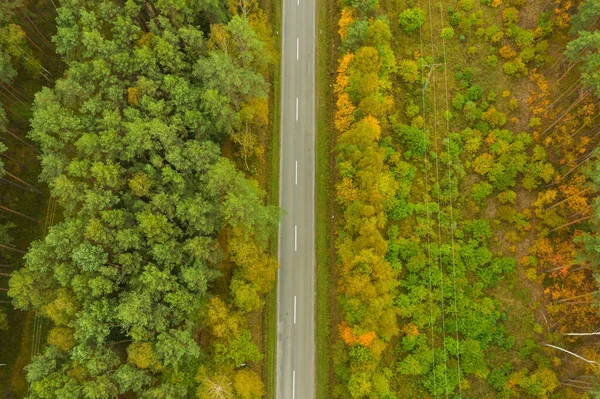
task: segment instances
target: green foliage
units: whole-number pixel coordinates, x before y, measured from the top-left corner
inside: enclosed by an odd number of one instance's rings
[[[402,30],[408,35],[412,34],[412,33],[421,28],[424,22],[424,12],[419,8],[409,8],[400,13],[399,19],[399,23]]]
[[[378,0],[344,0],[349,6],[357,10],[360,16],[366,16],[380,6]]]
[[[525,65],[520,57],[518,57],[513,60],[505,62],[503,66],[504,73],[512,77],[526,76],[528,73],[528,69],[526,65]]]
[[[348,27],[347,33],[340,47],[340,51],[345,52],[353,52],[357,50],[361,46],[362,46],[367,37],[369,26],[368,21],[364,20],[357,20],[359,19],[353,21]]]
[[[572,17],[571,22],[571,34],[577,34],[582,31],[589,30],[596,22],[599,15],[600,17],[600,3],[596,0],[588,0],[579,4],[576,14]]]
[[[250,332],[248,330],[244,330],[236,337],[231,337],[226,344],[217,343],[215,346],[215,360],[217,364],[226,364],[233,368],[239,367],[248,362],[256,362],[261,360],[262,356],[253,342]]]
[[[265,249],[278,224],[279,210],[264,206],[262,190],[221,156],[220,144],[241,129],[251,129],[254,122],[248,116],[248,104],[267,100],[266,76],[274,58],[259,18],[252,20],[236,15],[227,20],[219,5],[168,1],[128,2],[124,3],[64,2],[58,9],[58,32],[54,41],[69,67],[52,89],[46,87],[36,95],[29,137],[41,147],[42,179],[63,211],[64,220],[50,228],[45,238],[32,244],[23,267],[13,273],[9,293],[18,308],[34,310],[55,323],[44,354],[34,358],[27,371],[33,398],[113,398],[130,391],[143,398],[186,398],[195,389],[193,379],[200,361],[229,369],[262,358],[236,309],[233,318],[239,322],[228,340],[218,337],[204,343],[215,358],[201,357],[200,345],[193,337],[206,318],[209,285],[222,275],[218,270],[224,252],[218,236],[227,237],[229,255],[234,264],[230,289],[233,303],[244,311],[256,310],[263,304],[259,297],[271,289],[277,265]]]
[[[487,65],[493,68],[497,66],[499,61],[498,57],[495,55],[489,55],[486,60]]]
[[[440,37],[446,40],[453,38],[455,33],[453,28],[451,27],[446,27],[444,28],[443,28],[440,34]]]
[[[481,182],[476,184],[472,187],[472,191],[471,195],[474,201],[481,203],[483,199],[487,197],[492,193],[493,189],[492,185],[486,182]]]
[[[420,71],[417,62],[410,60],[401,60],[398,64],[398,73],[403,80],[407,83],[414,83],[418,81],[420,76]]]
[[[399,140],[406,146],[407,150],[405,154],[409,160],[412,157],[422,157],[425,153],[429,145],[429,133],[415,126],[410,126],[403,124],[395,124],[394,130]]]
[[[596,31],[580,31],[578,37],[567,44],[565,55],[572,61],[582,61],[580,68],[583,81],[586,86],[592,88],[596,94],[600,93],[600,76],[597,67],[600,61],[600,56],[597,51],[597,48],[600,47],[600,32]]]

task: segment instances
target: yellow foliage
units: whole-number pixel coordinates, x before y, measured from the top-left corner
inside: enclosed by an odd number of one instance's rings
[[[354,60],[355,56],[351,53],[346,53],[348,54],[343,55],[339,62],[339,65],[337,71],[340,75],[344,74],[348,71],[349,67]]]
[[[238,229],[234,229],[229,237],[228,245],[230,258],[237,266],[237,275],[256,287],[259,292],[264,293],[270,290],[276,275],[278,264],[276,259],[272,257],[252,239],[245,237],[245,234]]]
[[[246,369],[242,369],[237,371],[234,377],[234,386],[235,390],[238,395],[237,397],[241,399],[249,399],[260,398],[264,396],[264,386],[260,377],[257,373],[252,370]]]
[[[224,301],[217,297],[210,299],[208,304],[207,311],[206,325],[211,328],[212,335],[218,338],[234,337],[239,335],[242,320],[239,314],[232,312],[229,305],[227,305]]]
[[[64,352],[68,351],[75,346],[76,341],[74,337],[74,330],[70,328],[62,327],[55,327],[51,329],[47,339],[48,344],[53,345],[57,347]]]
[[[354,65],[357,69],[359,73],[363,75],[371,72],[375,73],[379,73],[382,63],[379,53],[374,47],[362,47],[357,50],[355,54]]]
[[[494,162],[493,156],[488,153],[483,153],[472,162],[472,167],[475,172],[479,174],[485,174],[490,171],[493,166]]]
[[[149,369],[157,371],[163,368],[162,366],[156,357],[151,342],[134,342],[127,347],[128,361],[133,364],[138,368],[143,369]]]
[[[243,104],[240,111],[240,118],[243,123],[251,123],[258,126],[266,126],[269,121],[269,104],[267,98],[253,98],[253,99]]]
[[[151,43],[153,36],[154,38],[154,33],[152,32],[146,32],[141,35],[137,42],[137,46],[140,47],[142,47]]]
[[[151,192],[152,181],[148,175],[143,172],[138,172],[129,180],[128,185],[134,195],[141,197],[149,196]]]
[[[336,109],[335,119],[334,123],[337,130],[343,132],[349,129],[351,125],[354,120],[353,114],[356,108],[353,104],[348,93],[342,93],[338,98],[336,105],[337,111]]]
[[[364,125],[371,129],[373,133],[374,137],[375,140],[378,141],[380,137],[381,133],[381,129],[380,124],[378,120],[372,116],[366,116],[360,123],[364,123]]]
[[[368,73],[361,78],[358,85],[358,91],[361,96],[367,96],[371,94],[376,93],[379,87],[379,76],[375,73]]]
[[[338,32],[342,40],[344,39],[347,33],[349,25],[355,20],[356,16],[356,10],[353,8],[344,8],[342,10],[340,19],[338,24],[339,28]]]
[[[128,102],[129,104],[134,106],[138,106],[142,96],[138,88],[134,87],[130,87],[129,89],[128,87]]]
[[[353,182],[349,177],[344,177],[341,182],[337,184],[336,188],[337,200],[343,204],[349,203],[355,200],[358,196],[358,191]]]

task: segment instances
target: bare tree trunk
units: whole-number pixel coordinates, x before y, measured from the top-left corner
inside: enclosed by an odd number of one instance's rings
[[[575,265],[576,264],[571,264],[564,266],[560,266],[550,269],[543,270],[543,273],[551,273],[559,270],[564,269],[566,268],[567,270],[571,267]]]
[[[593,387],[592,385],[581,385],[569,383],[563,382],[561,382],[561,386],[562,385],[578,389],[585,390],[587,391]]]
[[[560,180],[562,180],[564,179],[574,171],[582,165],[595,154],[592,151],[591,153],[585,156],[584,159],[571,169],[564,174],[565,175],[560,176]]]
[[[15,163],[21,167],[22,167],[25,169],[29,169],[29,166],[26,165],[18,161],[5,153],[0,153],[0,157],[1,156]]]
[[[28,188],[24,186],[22,186],[16,183],[4,178],[0,178],[0,183],[7,184],[21,189],[25,191],[28,191]]]
[[[571,138],[579,134],[586,126],[585,124],[582,124],[578,129],[569,136]],[[587,130],[584,136],[588,134],[593,132],[599,125],[600,124],[596,124],[591,126],[591,128]],[[557,151],[558,150],[564,145],[565,145],[566,141],[563,141],[562,143],[558,145],[553,147],[553,150]],[[600,115],[600,113],[592,118],[592,121],[596,120]],[[593,141],[596,136],[595,136],[590,140]]]
[[[5,130],[8,134],[16,139],[22,143],[26,146],[34,150],[37,154],[41,154],[41,152],[34,146],[23,139],[19,136],[14,133],[9,129],[5,129]]]
[[[18,114],[9,107],[5,106],[4,107],[5,109],[14,115],[23,122],[27,124],[29,122],[24,119]]]
[[[597,332],[585,333],[563,333],[563,335],[572,336],[587,336],[600,335],[600,331],[595,331]]]
[[[572,352],[554,345],[548,344],[544,344],[544,346],[550,347],[564,352],[576,357],[590,364],[596,369],[599,364],[600,366],[600,363],[585,358]]]
[[[590,94],[592,90],[588,89],[583,96],[582,96],[576,101],[569,106],[566,111],[549,126],[540,134],[540,137],[543,137],[546,133],[549,130],[557,124],[563,117],[567,115],[569,111],[585,98]]]
[[[5,210],[12,213],[23,217],[34,222],[39,223],[39,220],[21,213],[17,211],[15,211],[11,209],[0,205],[0,209]]]
[[[0,243],[0,248],[2,248],[13,251],[18,253],[25,254],[26,252],[13,247],[8,246],[1,244]]]
[[[35,13],[39,16],[46,25],[51,25],[47,19],[45,17],[43,12],[37,7],[36,2],[30,2],[29,4],[35,9]],[[42,1],[43,5],[47,7],[45,3]]]
[[[549,207],[545,209],[544,210],[544,211],[548,211],[563,203],[576,196],[586,192],[592,189],[592,187],[585,188],[587,189],[582,190],[575,194],[573,194]]]
[[[42,40],[42,41],[51,51],[55,50],[53,48],[48,41],[43,33],[39,30],[37,26],[29,17],[24,9],[21,9],[20,11],[35,30],[38,34]]]
[[[566,302],[562,304],[570,306],[576,305],[589,304],[593,304],[598,302],[594,300],[589,300],[591,301],[584,301],[570,302]]]
[[[10,277],[13,275],[6,273],[4,273],[0,272],[0,276]]]
[[[5,170],[6,175],[7,175],[20,182],[25,185],[30,189],[38,193],[40,193],[42,192],[30,184],[26,182],[9,172]]]
[[[56,18],[57,14],[58,15],[56,11],[56,5],[55,5],[52,0],[51,2],[54,8],[50,7],[46,4],[46,0],[41,0],[42,4],[46,7],[52,11]]]
[[[547,110],[549,110],[553,108],[563,97],[567,97],[569,96],[575,91],[581,87],[581,83],[580,82],[581,78],[580,78],[574,82],[571,86],[556,98],[547,108]],[[571,67],[564,73],[560,79],[555,82],[556,85],[573,67]]]
[[[593,217],[595,215],[589,215],[584,217],[583,217],[574,221],[567,223],[550,230],[550,233],[571,225],[576,224],[589,219]]]
[[[584,294],[578,295],[572,297],[560,299],[555,301],[552,301],[552,303],[560,303],[569,302],[575,299],[577,299],[592,295],[597,293],[600,292],[600,290],[596,290],[596,291],[589,292]]]
[[[31,109],[31,106],[20,99],[10,91],[3,87],[4,88],[4,92],[2,92],[3,95],[12,102],[12,100],[10,100],[10,98],[6,93],[10,94],[12,98],[13,98],[18,102],[24,106],[28,109]]]

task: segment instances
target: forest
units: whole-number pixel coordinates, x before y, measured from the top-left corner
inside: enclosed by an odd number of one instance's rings
[[[0,85],[3,106],[0,110],[1,156],[1,272],[3,348],[1,354],[0,389],[5,397],[26,398],[202,398],[213,397],[260,398],[265,394],[265,349],[263,323],[266,299],[273,288],[278,264],[270,242],[276,234],[280,211],[267,197],[269,140],[272,117],[272,72],[278,58],[268,15],[255,0],[222,2],[182,1],[11,0],[0,3]]]
[[[334,78],[328,128],[331,132],[332,191],[330,206],[338,216],[330,227],[335,255],[330,265],[329,349],[322,362],[326,368],[318,389],[323,398],[600,398],[598,379],[599,291],[598,246],[600,161],[598,156],[600,79],[598,51],[600,44],[600,1],[444,0],[343,0],[329,3],[329,23],[336,28],[328,51]]]
[[[317,79],[317,134],[318,206],[317,251],[317,332],[316,396],[320,399],[485,398],[600,399],[600,288],[600,151],[600,0],[331,0],[318,3],[317,68],[324,67]],[[266,0],[5,0],[0,2],[0,333],[0,395],[7,398],[50,399],[169,398],[274,398],[278,225],[286,210],[278,208],[278,141],[281,2]]]

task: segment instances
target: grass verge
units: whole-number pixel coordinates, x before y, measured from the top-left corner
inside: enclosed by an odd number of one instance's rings
[[[322,0],[317,2],[317,36],[316,66],[317,70],[316,83],[316,129],[316,281],[316,397],[325,399],[330,397],[331,348],[330,336],[331,328],[331,304],[335,297],[332,292],[330,278],[331,274],[334,233],[332,216],[333,210],[333,201],[331,195],[333,188],[332,150],[333,144],[333,96],[331,84],[331,74],[334,70],[335,64],[333,46],[334,39],[331,27],[334,20],[334,0]]]
[[[271,25],[276,33],[275,37],[276,51],[278,55],[272,76],[272,88],[273,130],[270,136],[271,140],[268,146],[266,160],[268,205],[279,206],[279,168],[281,103],[280,99],[281,81],[281,63],[280,59],[281,49],[281,43],[282,3],[278,0],[269,0],[268,12]],[[263,315],[263,346],[265,350],[265,360],[263,364],[263,373],[266,390],[266,398],[274,399],[276,387],[276,357],[277,335],[277,279],[274,288],[265,299],[266,305]],[[278,251],[278,235],[271,238],[270,247],[271,253],[277,257]]]

